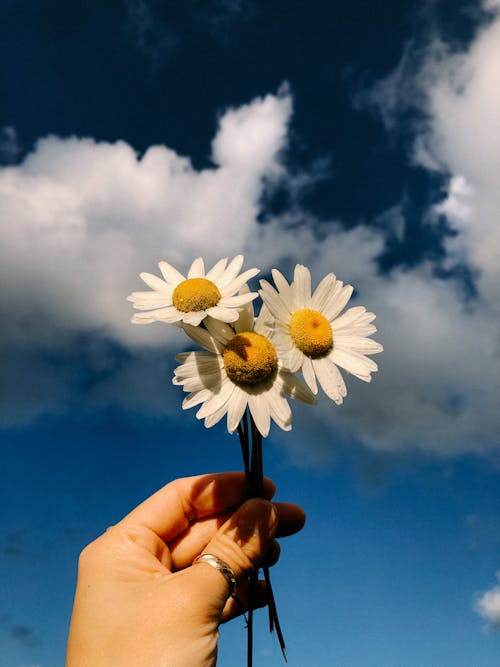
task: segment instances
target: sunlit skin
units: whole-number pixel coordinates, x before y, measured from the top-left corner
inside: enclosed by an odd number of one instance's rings
[[[264,498],[246,500],[245,474],[228,472],[180,479],[168,484],[140,505],[121,521],[84,549],[80,557],[77,587],[68,642],[66,667],[213,667],[217,661],[218,625],[243,613],[249,605],[248,575],[260,564],[273,565],[279,558],[279,547],[274,538],[296,533],[304,525],[305,515],[299,506],[286,503],[270,503],[276,489],[269,479],[264,480]],[[205,563],[190,565],[200,553],[210,553],[223,560],[233,571],[237,580],[236,599],[230,598],[227,581],[217,570]],[[255,606],[262,606],[267,601],[263,582],[255,593]]]

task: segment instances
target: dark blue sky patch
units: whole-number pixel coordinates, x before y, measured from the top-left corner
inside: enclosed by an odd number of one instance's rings
[[[379,120],[368,110],[353,111],[352,100],[362,85],[367,88],[394,68],[410,38],[417,41],[428,29],[428,14],[460,43],[470,40],[479,19],[464,8],[459,12],[448,2],[431,3],[432,11],[423,12],[420,3],[388,1],[376,7],[360,0],[335,5],[316,0],[305,11],[303,3],[295,1],[285,4],[254,2],[165,3],[136,0],[59,4],[39,0],[4,3],[0,31],[4,54],[0,66],[2,97],[0,125],[18,132],[5,150],[18,157],[39,137],[48,133],[86,135],[102,140],[126,139],[139,153],[154,143],[164,143],[191,158],[196,168],[210,166],[210,148],[218,113],[229,105],[239,105],[260,94],[277,90],[284,80],[290,83],[295,102],[292,139],[286,160],[292,166],[329,160],[331,178],[321,179],[301,194],[301,204],[320,220],[341,219],[347,227],[369,222],[400,200],[404,192],[408,200],[405,238],[396,243],[391,238],[380,264],[383,271],[399,264],[410,266],[425,258],[439,259],[443,229],[422,226],[423,198],[435,189],[432,178],[408,166],[407,157],[412,136],[387,134]],[[285,209],[292,203],[291,194],[277,188],[264,202],[262,216]],[[404,113],[418,115],[414,109]]]

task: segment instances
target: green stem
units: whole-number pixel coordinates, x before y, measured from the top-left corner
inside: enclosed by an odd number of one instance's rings
[[[241,448],[243,461],[247,487],[247,497],[251,497],[249,487],[251,483],[250,464],[250,459],[248,435],[248,427],[247,416],[245,412],[242,420],[244,425],[240,422],[237,429]]]
[[[246,411],[238,427],[238,434],[241,447],[247,487],[246,498],[257,497],[264,497],[264,487],[262,441],[262,436],[257,428],[253,419],[250,414],[250,430]],[[263,570],[268,596],[269,627],[271,632],[275,629],[285,663],[287,660],[286,648],[280,624],[268,567],[263,565]],[[254,595],[258,580],[258,570],[249,577],[249,610],[247,616],[247,667],[252,667],[253,657],[253,619]],[[251,434],[251,444],[249,436]]]
[[[252,417],[251,418],[252,449],[251,454],[251,475],[253,487],[253,493],[254,497],[264,497],[263,465],[262,452],[262,436],[256,426]]]

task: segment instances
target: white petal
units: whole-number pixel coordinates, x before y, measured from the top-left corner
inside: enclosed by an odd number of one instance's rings
[[[229,400],[234,390],[235,386],[227,377],[221,384],[218,392],[213,394],[203,405],[198,411],[196,415],[199,419],[205,418],[217,411]]]
[[[255,321],[254,329],[256,332],[266,336],[267,337],[272,338],[275,330],[275,320],[266,305],[262,303],[259,314]]]
[[[378,366],[371,360],[355,353],[350,353],[343,350],[339,350],[334,347],[333,351],[328,357],[336,364],[360,379],[367,382],[371,382],[371,377],[370,373],[377,370]]]
[[[347,285],[336,294],[334,298],[330,299],[328,303],[325,307],[323,311],[324,315],[331,323],[343,309],[351,297],[353,290],[353,286]]]
[[[309,307],[311,298],[311,277],[309,269],[303,265],[298,264],[295,268],[294,275],[294,280],[293,287],[294,285],[295,308],[298,309]]]
[[[189,353],[182,364],[174,369],[174,375],[181,381],[194,377],[200,377],[213,374],[220,374],[221,370],[221,357],[210,352],[198,350]],[[182,361],[183,355],[177,355],[175,359]]]
[[[167,307],[171,307],[172,303],[171,299],[166,298],[159,295],[160,298],[150,300],[142,302],[137,302],[133,303],[133,307],[137,310],[147,311],[151,311]],[[157,293],[150,293],[153,294],[159,294]]]
[[[208,351],[219,354],[223,351],[223,347],[220,342],[219,342],[205,330],[199,327],[195,327],[184,323],[183,328],[187,335],[199,345]]]
[[[281,388],[282,392],[297,400],[299,400],[307,404],[314,404],[316,400],[313,394],[307,386],[291,373],[282,368],[278,374],[276,381],[277,386]]]
[[[212,393],[217,392],[223,377],[220,371],[217,372],[212,374],[204,373],[203,376],[194,376],[183,379],[177,376],[172,380],[173,384],[183,386],[184,391],[189,392],[193,392],[200,391],[204,389],[210,389]]]
[[[174,375],[177,383],[186,384],[194,380],[199,380],[202,387],[212,387],[220,383],[225,374],[224,370],[220,368],[217,363],[204,363],[199,361],[196,363],[187,362],[174,370]],[[186,392],[189,389],[185,388]]]
[[[165,261],[160,261],[158,265],[162,274],[169,285],[174,287],[185,280],[184,274],[182,274],[175,268]]]
[[[254,330],[254,313],[253,302],[249,302],[240,310],[238,319],[234,324],[236,332],[240,333]],[[255,325],[255,330],[260,333],[257,329],[257,325]]]
[[[293,349],[298,349],[294,345],[293,341],[290,335],[284,332],[280,327],[276,327],[273,331],[273,342],[278,349],[285,351],[289,351]]]
[[[281,272],[276,269],[272,269],[272,274],[274,282],[278,291],[282,297],[286,302],[291,300],[292,296],[292,292],[291,288],[289,284]]]
[[[346,393],[346,387],[338,369],[332,361],[328,358],[322,358],[313,360],[313,366],[318,379],[321,386],[326,395],[336,403],[341,404]]]
[[[285,303],[281,297],[267,281],[261,279],[260,284],[262,288],[259,292],[260,296],[274,318],[280,320],[284,323],[288,323],[290,319],[292,310],[292,304]]]
[[[263,437],[267,437],[270,429],[270,415],[269,406],[267,400],[266,393],[262,393],[260,394],[248,394],[248,404],[256,426]]]
[[[226,403],[206,418],[204,424],[206,428],[210,428],[220,421],[226,414],[228,409],[228,403]]]
[[[225,323],[218,321],[210,316],[205,319],[204,324],[210,334],[225,345],[234,337],[235,333],[232,327]]]
[[[176,323],[181,321],[183,313],[179,312],[175,307],[169,307],[154,312],[153,316],[156,322],[157,321],[168,323]]]
[[[335,322],[333,322],[332,325],[333,336],[340,335],[344,335],[344,333],[361,337],[366,337],[370,336],[378,330],[373,324],[359,325],[355,324],[350,327],[346,327],[342,329],[340,334],[336,331]]]
[[[152,290],[158,291],[162,293],[171,294],[171,288],[167,284],[167,283],[160,278],[152,274],[145,272],[140,273],[141,278]]]
[[[238,274],[242,268],[244,259],[243,255],[238,255],[229,264],[220,278],[217,283],[219,290],[231,282]]]
[[[224,285],[223,287],[219,287],[222,296],[230,296],[234,294],[253,277],[258,274],[261,270],[254,268],[246,271],[240,275]]]
[[[174,323],[178,322],[181,318],[177,313],[175,308],[170,307],[146,312],[136,313],[132,318],[132,322],[137,323],[146,323],[157,322]]]
[[[188,279],[192,278],[196,278],[205,277],[205,272],[203,258],[199,257],[194,260],[188,272]]]
[[[176,384],[183,383],[194,378],[199,378],[203,384],[204,379],[209,378],[211,383],[213,378],[221,377],[225,374],[220,366],[216,363],[210,363],[206,361],[196,360],[198,361],[190,361],[186,362],[174,370],[174,376],[176,380]]]
[[[348,310],[332,322],[332,326],[334,334],[348,334],[356,336],[369,336],[376,332],[376,326],[370,323],[376,318],[374,313],[368,312],[362,307],[356,307]],[[358,311],[353,313],[350,311]]]
[[[369,338],[359,336],[345,335],[339,335],[334,336],[335,345],[340,349],[347,351],[352,350],[358,353],[365,354],[375,354],[383,351],[383,346],[379,343]]]
[[[208,308],[206,312],[214,319],[218,320],[225,323],[234,322],[238,319],[239,313],[237,309],[231,308],[226,308],[219,306],[213,306],[215,307]]]
[[[271,417],[279,427],[286,431],[291,430],[292,413],[289,405],[287,401],[276,388],[274,388],[267,392]]]
[[[317,394],[317,386],[316,379],[311,359],[304,355],[303,357],[302,372],[306,383],[313,393],[313,394]]]
[[[186,324],[191,325],[196,327],[205,319],[206,315],[206,311],[191,311],[186,313],[182,313],[182,321]]]
[[[137,313],[139,316],[143,314],[148,315],[152,315],[150,316],[154,319],[155,312],[156,313],[160,313],[164,311],[168,311],[172,309],[172,306],[168,306],[170,305],[163,303],[165,304],[161,304],[157,307],[153,306],[151,306],[148,308],[138,308],[137,306],[133,306],[139,310],[146,310],[149,312],[145,313]]]
[[[182,409],[189,409],[204,402],[209,399],[212,395],[212,391],[206,388],[204,389],[190,393],[183,401],[182,405]]]
[[[176,377],[171,381],[175,385],[181,385],[185,392],[197,392],[205,389],[209,389],[210,391],[218,386],[215,379],[207,376],[203,382],[201,378],[192,377],[182,380]]]
[[[147,291],[145,292],[134,292],[127,296],[126,300],[133,303],[134,307],[141,310],[153,309],[165,306],[168,306],[172,304],[171,297],[166,292],[162,293],[155,291]]]
[[[207,279],[215,283],[216,283],[223,274],[227,264],[228,258],[223,258],[216,263],[205,276]]]
[[[207,327],[212,337],[221,345],[221,349],[223,349],[230,339],[234,336],[234,332],[231,327],[229,327],[227,323],[222,322],[214,318],[210,318],[206,323]]]
[[[138,313],[133,315],[130,321],[135,324],[147,324],[154,323],[156,320],[147,313]]]
[[[362,306],[358,306],[350,308],[341,315],[335,320],[335,327],[337,331],[345,327],[351,326],[352,324],[360,319],[362,315],[366,314],[366,309]]]
[[[217,367],[221,361],[219,356],[207,351],[203,350],[195,350],[197,351],[184,352],[180,353],[175,356],[175,359],[180,362],[183,362],[183,366],[190,364],[195,364],[197,365],[210,363]]]
[[[218,305],[222,307],[233,308],[237,308],[242,306],[254,300],[258,296],[258,292],[247,292],[243,294],[239,294],[235,296],[221,298]]]
[[[336,279],[333,273],[331,273],[326,275],[318,285],[311,299],[311,307],[317,311],[322,312],[334,288]]]
[[[237,428],[242,418],[246,408],[248,400],[247,394],[235,385],[235,389],[228,407],[227,418],[227,426],[229,433],[233,433]]]
[[[303,364],[305,356],[298,348],[292,347],[286,354],[286,368],[292,372],[295,372],[299,370]]]

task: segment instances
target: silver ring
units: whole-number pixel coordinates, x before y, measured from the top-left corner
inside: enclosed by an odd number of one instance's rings
[[[233,595],[236,585],[236,578],[231,568],[222,560],[211,554],[203,554],[194,559],[192,564],[205,563],[218,570],[224,577],[229,587],[228,597]]]

